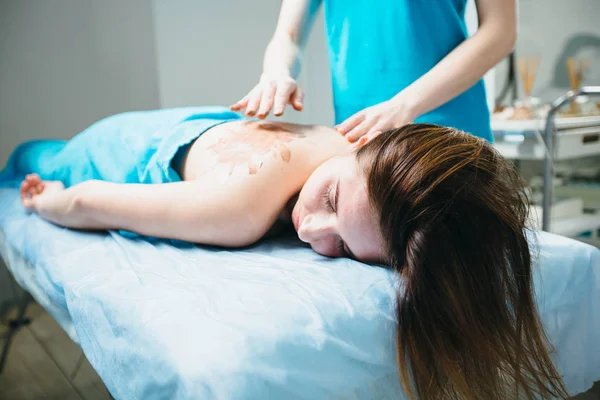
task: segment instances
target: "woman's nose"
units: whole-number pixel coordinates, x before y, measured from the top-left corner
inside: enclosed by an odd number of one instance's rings
[[[329,216],[316,214],[310,214],[304,218],[298,230],[298,235],[301,240],[307,243],[319,240],[321,240],[326,237],[333,234],[335,229],[335,219],[333,215]]]

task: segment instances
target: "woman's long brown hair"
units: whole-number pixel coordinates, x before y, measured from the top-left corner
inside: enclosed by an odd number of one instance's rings
[[[381,216],[380,224],[387,245],[388,262],[400,273],[400,283],[397,296],[397,355],[401,382],[412,399],[475,399],[494,400],[568,397],[564,384],[549,356],[550,346],[537,313],[534,298],[530,249],[525,232],[528,207],[518,175],[486,141],[453,129],[424,124],[413,124],[383,134],[361,148],[357,154],[360,165],[365,172],[370,200]]]

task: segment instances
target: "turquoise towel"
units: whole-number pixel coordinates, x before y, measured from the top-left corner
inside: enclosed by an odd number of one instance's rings
[[[5,169],[0,174],[0,186],[16,186],[28,173],[36,173],[46,180],[60,180],[68,187],[87,180],[101,180],[119,183],[166,183],[180,180],[179,176],[171,167],[171,162],[180,147],[191,142],[208,129],[220,123],[242,118],[224,107],[195,107],[149,111],[129,112],[112,116],[95,123],[69,141],[49,140],[40,140],[23,143],[12,154]]]
[[[60,180],[67,187],[89,180],[100,180],[118,183],[135,183],[154,184],[180,181],[180,175],[170,166],[179,148],[191,142],[208,129],[220,123],[243,118],[224,107],[196,107],[148,111],[129,112],[112,116],[95,123],[69,141],[53,140],[39,140],[26,142],[17,147],[10,157],[6,167],[0,174],[0,187],[17,187],[27,174],[36,173],[44,180]],[[179,247],[189,247],[191,244],[171,239],[170,243]],[[130,237],[142,237],[131,232],[119,231],[122,235]],[[147,241],[156,241],[156,238],[143,237]]]

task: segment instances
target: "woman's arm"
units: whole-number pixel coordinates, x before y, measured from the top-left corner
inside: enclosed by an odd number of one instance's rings
[[[64,190],[52,190],[52,186],[33,197],[30,208],[37,212],[41,217],[61,226],[80,229],[97,229],[126,230],[149,236],[174,239],[211,245],[238,247],[248,245],[257,241],[265,234],[274,222],[278,214],[277,204],[262,200],[259,206],[243,188],[234,184],[212,189],[201,180],[162,184],[121,184],[99,181],[88,181]],[[42,184],[51,186],[51,182]]]
[[[479,20],[479,30],[458,46],[429,71],[390,100],[358,112],[335,128],[346,136],[350,141],[354,141],[365,135],[369,138],[378,133],[410,123],[418,117],[444,104],[473,86],[489,70],[510,53],[514,46],[517,34],[516,8],[515,0],[476,0]]]
[[[258,83],[246,96],[231,107],[235,111],[246,109],[247,116],[253,116],[258,112],[257,116],[264,119],[272,109],[275,116],[283,115],[284,107],[289,104],[299,111],[303,108],[303,94],[296,81],[299,74],[303,49],[315,16],[322,0],[283,0],[275,32],[266,49],[263,62],[263,72]]]

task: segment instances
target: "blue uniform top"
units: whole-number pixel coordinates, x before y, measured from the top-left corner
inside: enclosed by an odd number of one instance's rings
[[[341,122],[362,109],[390,99],[427,72],[468,37],[464,17],[467,0],[325,0],[326,33],[332,79],[336,124]],[[457,128],[491,141],[490,113],[487,106],[484,85],[482,79],[467,91],[440,107],[419,117],[416,121],[433,123]]]

